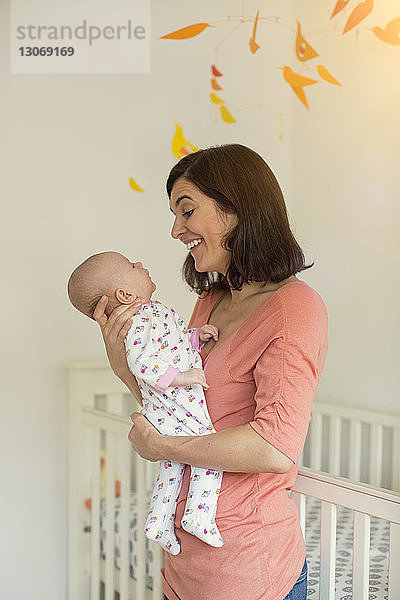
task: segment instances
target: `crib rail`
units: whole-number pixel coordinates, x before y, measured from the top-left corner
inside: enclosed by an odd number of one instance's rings
[[[343,476],[356,481],[362,481],[374,486],[400,491],[400,416],[356,407],[323,401],[316,401],[313,406],[311,422],[301,463],[315,470],[328,472],[334,475]]]
[[[153,590],[146,586],[146,540],[144,535],[137,535],[137,550],[136,581],[130,576],[129,567],[130,498],[133,491],[137,491],[136,497],[137,531],[143,531],[146,511],[146,492],[153,488],[155,465],[132,453],[127,437],[130,425],[129,413],[140,408],[123,385],[102,361],[69,364],[69,521],[68,600],[114,600],[116,590],[119,600],[159,600],[163,597],[159,572],[163,562],[163,553],[159,545],[150,541],[154,568],[158,576],[153,579]],[[119,492],[121,549],[120,556],[120,568],[116,569],[114,563],[114,507],[116,503],[115,479],[121,483]],[[104,560],[100,560],[100,517],[101,501],[107,506],[105,525],[106,535]],[[105,492],[101,498],[100,471],[100,457],[103,448],[106,453],[106,472]],[[91,506],[90,514],[84,506],[84,499],[90,497]]]
[[[146,491],[152,489],[154,478],[154,465],[131,452],[127,437],[130,421],[128,415],[139,407],[103,361],[85,362],[69,364],[69,571],[68,600],[114,600],[117,589],[119,600],[162,600],[161,577],[154,577],[153,591],[146,587],[145,537],[139,534],[138,568],[136,582],[129,575],[129,501],[132,490],[138,490],[138,531],[143,530],[145,514]],[[311,424],[301,467],[293,493],[299,509],[301,524],[304,532],[306,496],[321,499],[321,541],[320,600],[334,600],[337,506],[344,506],[353,511],[353,598],[359,600],[368,599],[370,516],[377,516],[390,522],[389,599],[396,600],[400,588],[400,494],[377,488],[383,483],[398,491],[400,487],[400,417],[326,402],[315,402]],[[111,509],[106,513],[106,548],[104,561],[99,561],[99,518],[102,499],[100,489],[101,473],[99,459],[102,448],[106,448],[107,456],[106,480],[102,498],[108,508],[114,506],[116,473],[121,483],[120,496],[121,550],[119,571],[114,567],[113,516]],[[160,547],[152,542],[155,572],[159,573],[164,558]],[[83,505],[83,499],[90,496],[92,504],[90,515]],[[366,480],[374,486],[347,480],[339,476]],[[330,471],[330,475],[318,471],[322,468]],[[89,516],[91,533],[87,535]]]
[[[353,598],[360,600],[368,600],[370,519],[371,515],[390,521],[389,564],[389,598],[394,600],[398,595],[400,588],[400,571],[398,567],[400,563],[400,494],[321,473],[302,467],[299,471],[293,494],[299,509],[300,521],[304,533],[305,509],[305,497],[310,496],[321,500],[321,542],[320,598],[324,600],[334,600],[335,590],[336,513],[338,504],[353,510]]]
[[[138,600],[159,600],[163,597],[160,576],[154,579],[153,591],[146,589],[146,559],[145,536],[139,535],[137,541],[137,577],[135,582],[130,583],[129,572],[129,498],[132,487],[131,473],[135,475],[134,488],[137,492],[137,530],[143,533],[146,513],[146,493],[154,479],[153,465],[136,454],[132,454],[127,438],[131,421],[126,417],[108,413],[94,408],[86,407],[83,411],[83,423],[90,427],[92,435],[92,446],[93,468],[96,472],[92,502],[92,521],[97,525],[92,529],[91,544],[91,571],[90,600],[99,599],[99,534],[98,520],[100,501],[98,479],[100,448],[100,438],[103,431],[105,435],[105,445],[107,452],[107,477],[105,503],[107,507],[115,507],[115,477],[117,473],[117,464],[121,490],[120,495],[121,564],[118,581],[115,581],[114,556],[114,510],[107,509],[106,523],[107,539],[106,537],[104,580],[105,587],[104,600],[114,600],[114,591],[119,590],[119,600],[127,600],[131,598]],[[152,548],[159,571],[162,563],[162,550],[158,544],[152,543]]]

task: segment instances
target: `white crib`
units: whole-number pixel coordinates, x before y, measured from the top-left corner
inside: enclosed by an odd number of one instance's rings
[[[342,597],[364,600],[374,598],[396,600],[400,597],[400,474],[400,416],[383,414],[324,402],[314,402],[312,421],[293,494],[299,508],[300,520],[307,543],[308,532],[318,520],[318,530],[312,530],[311,546],[318,536],[320,557],[313,572],[315,597],[326,600]],[[157,465],[143,460],[131,451],[127,436],[130,426],[129,414],[139,406],[103,361],[87,361],[68,364],[69,402],[69,528],[68,600],[162,600],[160,571],[164,554],[157,544],[147,541],[143,533],[147,501],[152,488]],[[335,596],[335,562],[339,527],[337,518],[344,510],[351,513],[353,543],[352,572],[351,593],[346,596]],[[387,583],[377,595],[370,595],[370,525],[371,519],[387,521],[388,551],[374,557],[387,565]],[[85,500],[90,498],[91,509],[85,508]],[[382,484],[397,492],[379,488]],[[116,478],[121,488],[116,491]],[[352,555],[347,549],[342,555]],[[320,473],[321,468],[331,474]]]

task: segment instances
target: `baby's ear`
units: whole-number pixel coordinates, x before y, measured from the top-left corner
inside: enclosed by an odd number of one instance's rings
[[[137,297],[136,295],[119,288],[115,292],[115,296],[118,302],[124,304],[130,304],[134,302]]]

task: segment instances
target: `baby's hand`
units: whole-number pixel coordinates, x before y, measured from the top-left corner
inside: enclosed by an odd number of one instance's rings
[[[196,368],[192,368],[177,374],[174,379],[171,383],[171,385],[184,386],[195,384],[200,384],[203,388],[208,389],[209,386],[207,385],[205,375],[203,370]]]
[[[212,337],[216,342],[218,339],[218,330],[215,326],[206,324],[199,329],[199,337],[202,342],[206,342],[210,340]]]

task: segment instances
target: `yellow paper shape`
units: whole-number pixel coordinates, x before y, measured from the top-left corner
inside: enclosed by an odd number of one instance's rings
[[[236,121],[232,115],[226,107],[227,106],[220,106],[221,118],[222,116],[223,121],[229,124],[231,123],[235,123]]]
[[[257,25],[259,17],[259,10],[258,8],[257,13],[254,22],[252,36],[249,41],[249,42],[250,49],[253,54],[261,47],[255,41]]]
[[[204,31],[208,27],[213,27],[207,23],[197,23],[180,29],[160,37],[160,39],[173,39],[177,40],[188,39],[192,38],[198,35]]]
[[[346,7],[350,0],[338,0],[335,6],[331,16],[330,18],[332,19],[332,18]]]
[[[175,123],[175,132],[172,141],[172,151],[175,156],[179,159],[193,152],[197,152],[198,148],[185,139],[182,128],[179,124]]]
[[[218,104],[225,102],[225,101],[216,96],[214,93],[210,93],[210,98],[213,103]]]
[[[216,79],[214,78],[212,78],[211,81],[211,85],[214,90],[219,91],[223,89],[218,83]]]
[[[333,84],[341,86],[341,85],[329,72],[323,65],[318,65],[317,68],[319,74],[321,78],[330,83]]]
[[[135,181],[132,177],[129,180],[129,184],[131,188],[135,191],[141,192],[145,192],[144,191]]]
[[[310,78],[308,78],[294,72],[288,65],[283,68],[283,74],[284,78],[289,84],[294,92],[308,110],[309,106],[304,92],[302,88],[306,86],[318,83],[318,81]]]
[[[354,9],[350,15],[346,23],[342,34],[344,34],[351,30],[369,15],[373,9],[374,4],[373,0],[366,0],[358,4]]]
[[[319,55],[305,39],[302,34],[300,21],[298,23],[298,27],[296,41],[296,54],[298,59],[303,62],[311,59]]]
[[[400,16],[391,21],[386,25],[385,29],[378,27],[373,27],[372,30],[379,39],[387,43],[394,44],[400,44]]]

